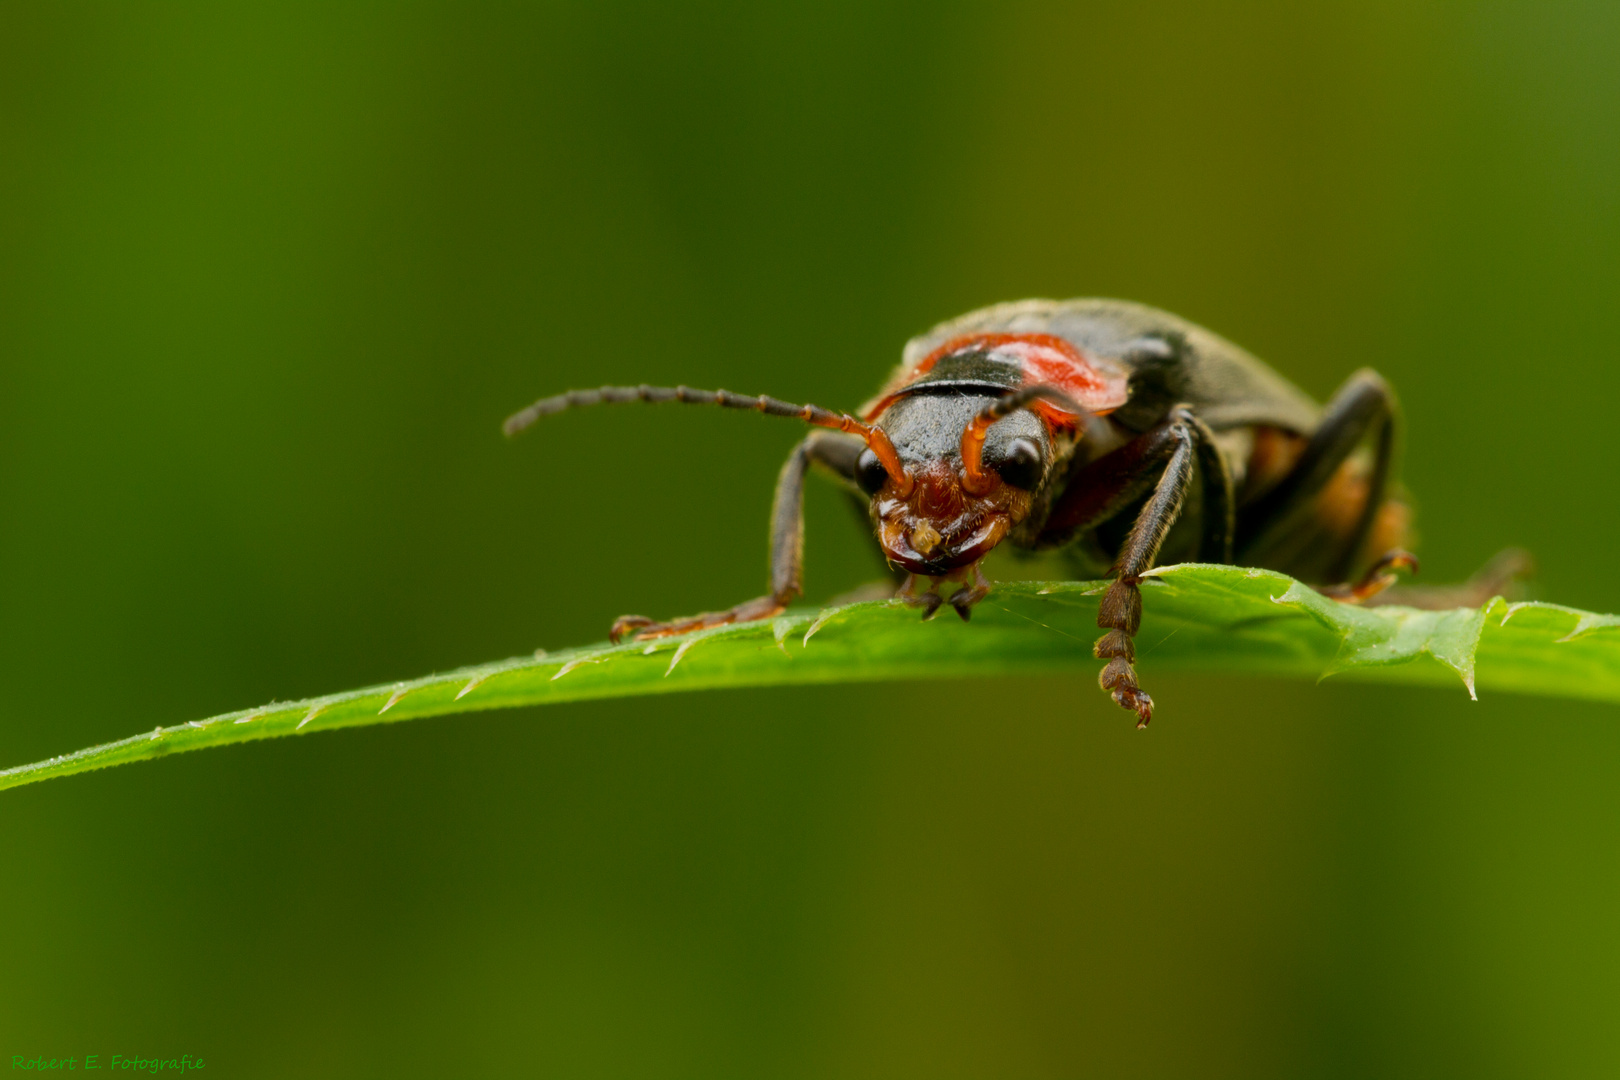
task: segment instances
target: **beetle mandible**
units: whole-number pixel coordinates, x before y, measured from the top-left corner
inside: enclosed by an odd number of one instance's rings
[[[639,401],[709,404],[798,418],[816,427],[793,451],[779,476],[771,520],[770,592],[729,609],[666,622],[625,615],[612,626],[611,640],[652,638],[777,615],[802,592],[802,488],[810,464],[829,470],[864,502],[887,564],[907,575],[896,594],[931,618],[945,601],[940,586],[956,585],[948,601],[964,620],[990,589],[979,563],[999,543],[1034,549],[1068,548],[1083,565],[1114,578],[1098,606],[1100,685],[1145,727],[1154,705],[1136,678],[1134,640],[1142,619],[1141,577],[1160,559],[1247,564],[1286,572],[1341,600],[1359,603],[1393,582],[1393,567],[1416,568],[1406,551],[1409,512],[1392,484],[1397,404],[1384,378],[1367,368],[1353,374],[1324,408],[1241,348],[1198,326],[1152,307],[1113,299],[1031,300],[992,306],[941,324],[906,344],[899,370],[856,416],[769,398],[677,387],[603,387],[544,398],[506,420],[509,436],[547,415],[578,406]]]

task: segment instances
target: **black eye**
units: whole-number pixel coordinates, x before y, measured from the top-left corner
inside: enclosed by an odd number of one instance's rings
[[[1009,443],[1002,457],[994,463],[994,467],[1004,481],[1011,486],[1027,491],[1034,491],[1041,479],[1043,470],[1040,450],[1031,440],[1019,438]]]
[[[855,470],[855,480],[859,487],[870,496],[875,495],[883,488],[889,477],[883,463],[871,449],[865,449],[858,457]]]

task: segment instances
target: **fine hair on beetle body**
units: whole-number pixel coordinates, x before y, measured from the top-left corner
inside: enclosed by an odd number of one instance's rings
[[[508,436],[564,409],[605,403],[666,402],[713,405],[799,419],[815,428],[797,444],[780,472],[771,518],[769,591],[732,608],[664,622],[624,615],[612,625],[611,639],[649,639],[777,615],[802,592],[802,486],[811,464],[837,477],[864,506],[883,556],[902,579],[896,595],[930,618],[947,602],[965,621],[990,589],[981,561],[1001,543],[1032,550],[1063,549],[1113,579],[1098,605],[1100,686],[1146,727],[1154,704],[1137,680],[1135,641],[1143,616],[1140,582],[1161,558],[1259,566],[1290,574],[1349,604],[1369,601],[1395,581],[1393,570],[1417,568],[1407,547],[1410,513],[1394,475],[1398,412],[1391,388],[1370,368],[1355,372],[1323,407],[1238,346],[1169,313],[1117,299],[1001,303],[941,324],[906,344],[900,365],[876,396],[853,414],[735,393],[678,387],[603,387],[544,398],[506,420]],[[1492,577],[1455,590],[1428,590],[1426,607],[1483,601],[1501,582]]]

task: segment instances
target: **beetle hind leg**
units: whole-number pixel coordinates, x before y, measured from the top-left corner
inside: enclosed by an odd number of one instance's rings
[[[1357,582],[1326,586],[1316,586],[1316,590],[1321,594],[1344,603],[1361,604],[1384,592],[1397,582],[1396,570],[1405,570],[1410,573],[1416,573],[1419,565],[1416,557],[1403,549],[1395,549],[1387,552],[1374,563]]]
[[[1367,601],[1368,606],[1398,605],[1427,610],[1442,610],[1461,607],[1476,608],[1499,596],[1511,601],[1524,599],[1528,591],[1528,583],[1535,573],[1534,559],[1527,551],[1511,548],[1500,552],[1465,582],[1453,585],[1419,586],[1399,584]]]

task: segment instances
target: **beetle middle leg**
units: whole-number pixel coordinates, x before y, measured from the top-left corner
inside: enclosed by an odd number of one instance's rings
[[[643,616],[627,615],[615,621],[608,637],[616,644],[628,634],[639,640],[669,636],[731,623],[770,618],[784,610],[791,601],[802,594],[803,534],[803,491],[805,475],[811,463],[821,465],[845,480],[853,480],[856,462],[863,447],[862,441],[832,432],[815,431],[799,443],[780,472],[772,508],[770,593],[728,609],[660,623]]]
[[[1241,562],[1289,570],[1299,576],[1334,583],[1348,580],[1383,508],[1393,464],[1397,413],[1394,395],[1383,378],[1370,368],[1353,374],[1326,407],[1321,422],[1286,475],[1241,511],[1236,548]],[[1328,490],[1370,435],[1375,442],[1361,505],[1349,523],[1328,540],[1312,539],[1310,545],[1330,544],[1330,550],[1290,551],[1290,542],[1304,533],[1297,527],[1319,497]]]
[[[1180,514],[1197,467],[1203,479],[1203,516],[1199,557],[1229,563],[1234,526],[1232,477],[1208,427],[1187,406],[1179,406],[1159,425],[1116,450],[1083,466],[1071,477],[1065,494],[1050,516],[1042,538],[1058,542],[1119,513],[1151,486],[1152,490],[1119,550],[1112,572],[1115,577],[1099,604],[1098,626],[1106,631],[1093,648],[1096,656],[1107,661],[1098,681],[1119,705],[1136,713],[1141,728],[1151,720],[1153,699],[1139,687],[1134,668],[1134,641],[1142,616],[1141,577],[1152,566],[1165,537]]]

